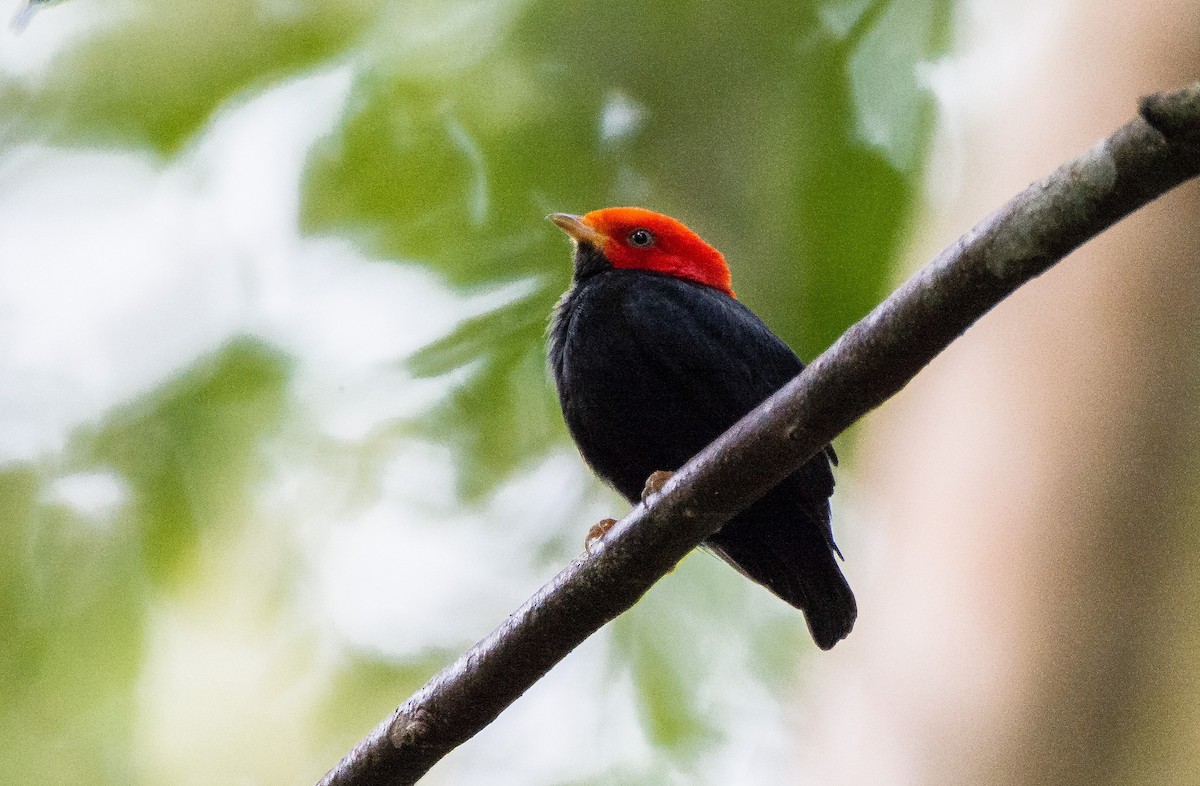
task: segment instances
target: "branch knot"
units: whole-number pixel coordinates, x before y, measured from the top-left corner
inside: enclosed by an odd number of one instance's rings
[[[388,737],[392,745],[398,749],[419,745],[421,740],[429,736],[431,728],[435,722],[435,715],[424,707],[420,706],[407,710],[402,709],[392,722],[389,730]]]
[[[1155,93],[1142,98],[1139,104],[1139,113],[1144,120],[1162,135],[1168,143],[1188,149],[1190,154],[1200,156],[1200,85],[1199,81],[1177,91]]]

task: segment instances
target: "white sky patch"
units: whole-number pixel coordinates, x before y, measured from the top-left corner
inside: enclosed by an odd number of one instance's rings
[[[358,441],[381,424],[417,414],[442,398],[459,379],[415,380],[405,370],[402,359],[413,351],[449,332],[466,311],[464,303],[430,274],[417,268],[366,259],[349,245],[335,240],[311,242],[298,249],[260,316],[257,333],[295,357],[297,362],[290,392],[325,435],[344,441]]]
[[[0,388],[0,463],[33,459],[62,448],[71,429],[158,385],[231,338],[259,323],[296,247],[295,226],[302,155],[337,116],[349,85],[349,73],[335,73],[297,80],[221,114],[209,135],[172,167],[160,172],[142,155],[27,146],[12,152],[0,189],[0,378],[19,381]]]
[[[612,91],[607,96],[600,115],[599,130],[600,143],[607,145],[616,145],[633,137],[644,125],[646,114],[644,107],[622,91]]]
[[[542,544],[565,520],[573,521],[591,488],[584,466],[559,454],[500,489],[489,501],[473,509],[464,509],[453,494],[456,469],[451,452],[436,445],[408,442],[387,470],[382,494],[372,506],[308,545],[319,567],[322,600],[331,624],[354,646],[398,657],[415,655],[430,647],[461,648],[484,634],[551,575],[530,561]],[[581,551],[584,527],[576,522]]]
[[[70,429],[174,374],[229,333],[232,315],[223,278],[192,264],[178,239],[190,233],[189,198],[176,183],[158,176],[143,158],[131,154],[37,150],[0,185],[0,376],[12,382],[0,388],[0,462],[29,459],[61,448]]]
[[[447,756],[429,776],[432,784],[486,784],[490,786],[527,786],[531,784],[594,783],[623,783],[621,774],[663,755],[649,744],[640,726],[637,693],[627,672],[614,674],[607,655],[608,635],[605,629],[585,642],[546,675],[504,713],[502,722],[490,724],[467,745]],[[610,770],[618,773],[616,778],[602,776]],[[519,756],[519,766],[514,766],[514,752]]]
[[[473,635],[483,635],[522,598],[521,571],[513,569],[525,561],[516,553],[497,554],[497,540],[484,536],[484,520],[469,516],[450,522],[437,515],[422,514],[418,505],[385,500],[352,524],[334,529],[324,549],[322,583],[330,620],[347,642],[368,651],[381,651],[391,656],[413,656],[430,647],[462,648]],[[413,463],[403,469],[429,481],[431,466]]]
[[[939,204],[951,203],[960,193],[964,178],[964,136],[971,125],[987,118],[996,106],[1006,106],[1004,97],[1024,88],[1044,70],[1044,59],[1062,39],[1062,30],[1069,24],[1074,7],[1062,1],[1021,0],[1015,4],[1000,5],[980,0],[970,0],[957,15],[955,54],[924,66],[917,71],[922,85],[931,92],[937,102],[938,114],[933,143],[930,147],[932,155],[925,178],[927,197]]]
[[[1071,12],[1079,9],[1063,1],[1025,0],[1004,7],[982,0],[968,0],[955,31],[958,41],[954,56],[948,59],[952,65],[937,84],[939,98],[954,98],[954,103],[978,110],[989,110],[997,106],[1001,94],[1011,94],[1022,89],[1030,79],[1035,79],[1042,70],[1041,61],[1062,39],[1061,31],[1071,22]]]
[[[218,113],[209,131],[172,166],[160,171],[139,154],[22,147],[0,163],[0,378],[20,381],[0,388],[0,463],[31,460],[62,449],[72,429],[166,381],[239,333],[256,335],[294,355],[298,368],[295,390],[330,433],[359,437],[375,425],[431,404],[453,381],[413,381],[400,366],[405,355],[451,331],[459,321],[529,294],[538,282],[522,280],[476,296],[462,296],[417,267],[365,258],[346,242],[297,236],[302,172],[309,148],[339,117],[353,77],[348,68],[339,68],[287,82],[252,100],[236,100]]]
[[[128,16],[131,7],[112,2],[94,3],[73,1],[68,4],[58,3],[36,3],[36,13],[29,17],[22,29],[16,29],[12,23],[26,4],[25,0],[3,0],[0,4],[0,74],[24,80],[36,79],[46,72],[50,65],[61,53],[79,45],[82,40],[106,28],[119,24]]]
[[[704,768],[712,774],[707,781],[712,784],[759,784],[796,782],[795,731],[777,695],[747,667],[748,659],[744,657],[728,663],[721,673],[729,676],[730,684],[720,684],[720,696],[714,702],[714,711],[726,720],[722,727],[729,735],[724,744],[715,750]],[[783,696],[784,701],[790,700],[792,696]]]
[[[437,379],[415,379],[405,370],[403,358],[448,334],[462,321],[507,305],[532,293],[538,287],[535,279],[518,280],[468,297],[450,290],[434,275],[418,267],[386,263],[366,258],[344,241],[327,239],[311,241],[296,249],[281,283],[274,287],[269,306],[261,311],[257,333],[290,353],[298,360],[291,390],[326,435],[345,441],[360,440],[382,424],[413,416],[429,408],[469,377],[473,370],[469,365]]]
[[[506,485],[478,507],[466,510],[453,496],[454,456],[441,446],[409,442],[388,471],[379,501],[352,523],[333,527],[308,544],[318,567],[318,594],[328,620],[320,627],[336,629],[342,641],[367,651],[400,658],[421,654],[431,647],[460,650],[482,637],[558,569],[532,561],[549,533],[572,523],[579,528],[573,535],[582,551],[583,522],[600,519],[602,510],[587,500],[594,490],[588,473],[573,453],[560,452]],[[503,714],[503,721],[488,726],[468,745],[448,756],[430,776],[434,783],[489,783],[498,786],[591,780],[612,768],[639,766],[654,755],[638,717],[638,701],[628,673],[614,673],[609,661],[608,631],[600,631],[572,653]],[[521,751],[521,766],[511,767],[513,751]],[[531,733],[541,744],[528,746]]]
[[[86,519],[101,524],[107,524],[112,518],[128,501],[130,492],[128,485],[120,476],[111,472],[94,471],[77,473],[60,477],[51,484],[45,496],[47,502],[68,507]]]

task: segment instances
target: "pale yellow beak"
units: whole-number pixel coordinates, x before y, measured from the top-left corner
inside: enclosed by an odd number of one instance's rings
[[[580,216],[564,213],[553,213],[546,217],[564,231],[576,242],[586,242],[598,248],[602,247],[606,239],[604,235],[584,222]]]

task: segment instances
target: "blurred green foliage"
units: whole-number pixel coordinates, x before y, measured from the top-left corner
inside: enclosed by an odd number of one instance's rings
[[[0,532],[3,536],[0,606],[5,633],[0,639],[0,682],[3,686],[3,767],[13,783],[134,783],[130,760],[134,689],[143,656],[149,585],[178,583],[193,564],[200,534],[245,520],[255,472],[255,450],[280,413],[287,361],[253,342],[236,341],[216,356],[207,358],[169,385],[112,413],[97,431],[85,430],[60,462],[0,472]],[[129,484],[131,513],[115,522],[93,523],[54,498],[49,492],[55,478],[75,472],[115,472]]]
[[[78,528],[65,512],[43,504],[39,474],[34,468],[0,471],[0,615],[5,633],[0,638],[0,734],[0,755],[6,778],[15,783],[85,783],[98,767],[106,772],[105,783],[131,776],[128,751],[131,746],[132,702],[131,687],[137,672],[142,609],[118,601],[130,592],[128,563],[122,549],[109,547],[105,534]]]
[[[402,425],[402,432],[454,448],[463,500],[474,502],[566,440],[543,360],[547,313],[570,279],[569,244],[543,217],[554,210],[581,212],[613,204],[640,204],[680,217],[727,254],[738,294],[807,358],[815,355],[882,296],[917,193],[931,110],[916,67],[944,51],[952,6],[948,0],[763,3],[478,1],[352,2],[296,1],[199,3],[148,0],[116,6],[97,31],[68,44],[40,79],[0,81],[6,140],[124,147],[164,160],[188,148],[222,109],[299,75],[348,68],[354,82],[340,122],[311,151],[303,179],[301,232],[348,238],[369,256],[425,267],[468,294],[522,281],[522,295],[470,320],[414,356],[407,367],[420,378],[471,371],[432,411]],[[167,384],[79,431],[62,454],[0,471],[2,527],[0,682],[4,689],[0,761],[10,782],[134,783],[130,719],[150,599],[187,579],[197,543],[210,528],[254,526],[252,495],[263,464],[258,448],[289,414],[290,361],[275,350],[240,338]],[[614,625],[614,659],[634,675],[646,735],[682,765],[722,732],[692,693],[706,667],[689,659],[707,635],[740,636],[765,679],[785,683],[805,636],[794,614],[747,622],[739,608],[754,591],[712,560],[692,558],[682,576]],[[45,500],[49,485],[59,474],[96,469],[116,473],[130,487],[130,508],[111,533],[63,522],[73,514]],[[409,664],[381,664],[359,654],[340,671],[336,681],[355,697],[409,686],[432,666],[427,653]],[[328,732],[341,742],[356,737],[368,709],[339,714],[348,725]],[[84,5],[67,3],[39,15],[70,14]]]
[[[109,415],[97,433],[78,435],[76,459],[87,463],[78,469],[114,469],[134,490],[127,522],[139,535],[141,565],[155,582],[169,581],[186,563],[202,532],[250,518],[253,490],[263,471],[259,444],[276,426],[283,412],[289,363],[282,356],[253,341],[238,338],[214,357],[205,359],[146,400],[140,400]]]
[[[379,2],[349,2],[342,3],[262,4],[243,2],[208,3],[164,2],[136,2],[114,7],[101,30],[59,54],[45,79],[33,86],[12,81],[0,87],[0,103],[44,140],[63,143],[127,145],[163,156],[178,152],[204,127],[218,107],[244,91],[269,88],[276,82],[348,52],[370,24]],[[75,10],[63,5],[44,14],[68,14]]]
[[[921,0],[744,9],[724,4],[456,4],[434,40],[414,31],[376,55],[358,76],[345,124],[313,151],[303,219],[309,232],[353,232],[371,253],[429,264],[457,285],[475,287],[532,277],[539,290],[498,313],[473,321],[414,361],[420,374],[448,371],[447,358],[479,357],[485,365],[430,425],[437,432],[472,430],[460,456],[465,491],[477,494],[562,434],[549,388],[540,384],[544,316],[570,279],[567,244],[540,220],[551,210],[583,211],[614,204],[643,204],[682,218],[727,252],[740,294],[805,356],[813,357],[882,296],[916,184],[916,165],[928,128],[928,101],[916,83],[916,64],[939,53],[947,36],[949,3]],[[882,148],[857,133],[862,109],[888,134]],[[632,113],[626,134],[601,135],[605,112]],[[501,34],[480,38],[481,26]],[[525,391],[542,390],[540,403]]]

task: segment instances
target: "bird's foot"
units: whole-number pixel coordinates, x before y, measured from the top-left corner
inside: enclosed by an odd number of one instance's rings
[[[675,471],[668,471],[660,470],[652,473],[646,480],[641,496],[641,500],[645,502],[649,496],[660,491],[665,484],[674,476]]]
[[[604,537],[611,528],[617,523],[617,519],[605,518],[594,525],[590,528],[585,538],[584,544],[586,553],[591,556],[593,545]]]

